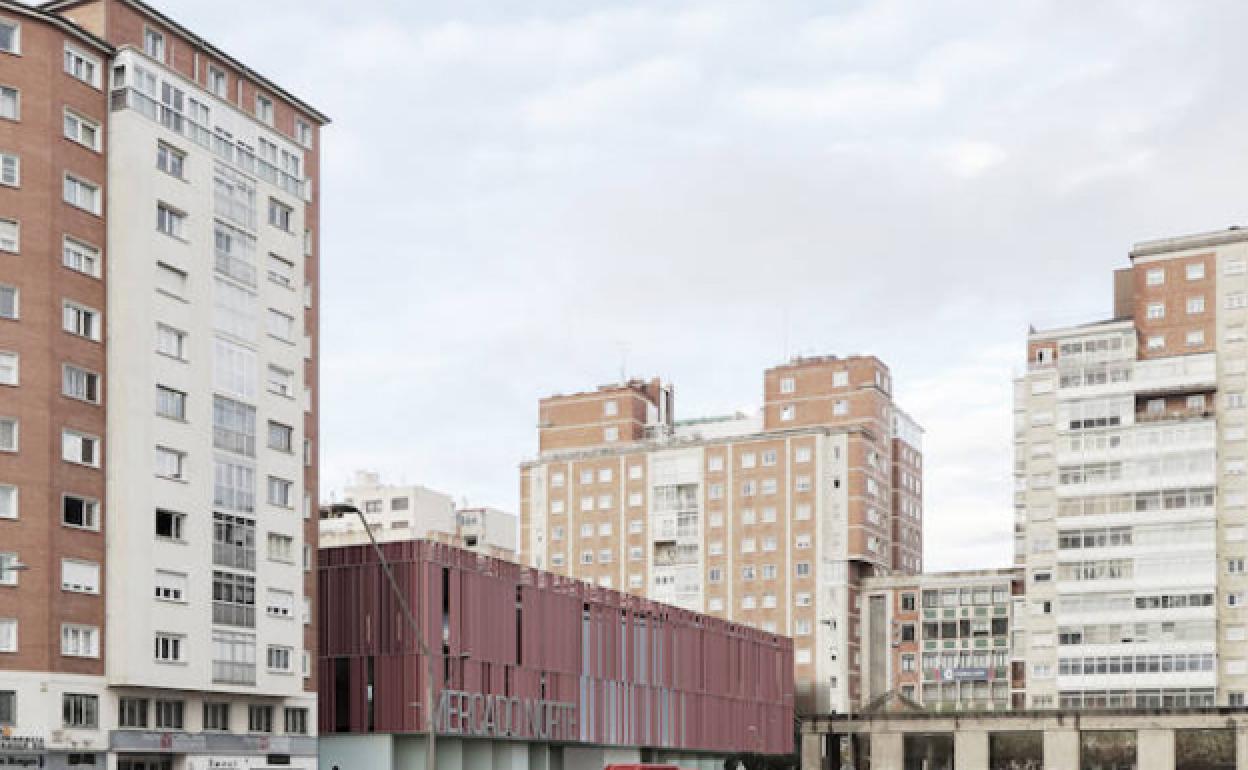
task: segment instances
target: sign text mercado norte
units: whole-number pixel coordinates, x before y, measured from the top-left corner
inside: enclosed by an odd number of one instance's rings
[[[553,741],[574,741],[579,739],[576,704],[572,703],[445,690],[441,696],[435,715],[435,730],[440,734]]]

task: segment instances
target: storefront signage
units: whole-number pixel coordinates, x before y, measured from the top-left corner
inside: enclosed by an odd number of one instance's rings
[[[573,741],[579,739],[576,704],[572,703],[445,690],[441,696],[435,715],[435,730],[442,734],[497,737],[502,738],[524,738],[547,741]]]

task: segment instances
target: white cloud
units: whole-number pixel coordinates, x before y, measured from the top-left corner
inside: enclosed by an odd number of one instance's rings
[[[977,141],[959,141],[939,149],[938,154],[948,171],[957,177],[968,179],[978,176],[1005,160],[1006,152],[994,143]]]

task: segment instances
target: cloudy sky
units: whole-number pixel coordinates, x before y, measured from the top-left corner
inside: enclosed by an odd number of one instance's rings
[[[783,2],[778,0],[505,2],[501,0],[214,0],[159,0],[162,8],[323,109],[336,120],[325,137],[323,494],[339,490],[356,467],[445,490],[474,503],[517,507],[517,463],[535,451],[538,397],[587,388],[628,375],[662,377],[676,384],[678,417],[757,408],[763,369],[795,353],[876,353],[892,366],[900,402],[926,426],[927,563],[932,569],[1005,564],[1010,560],[1011,379],[1021,365],[1026,327],[1090,320],[1109,311],[1111,278],[1134,241],[1243,223],[1248,175],[1248,103],[1238,91],[1248,59],[1242,40],[1248,4],[1236,2]]]

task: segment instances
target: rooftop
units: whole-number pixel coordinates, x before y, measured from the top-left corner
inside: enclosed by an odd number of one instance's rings
[[[1223,230],[1178,236],[1140,242],[1134,245],[1128,256],[1133,260],[1140,257],[1145,257],[1198,248],[1206,248],[1233,243],[1248,242],[1248,229],[1238,225],[1233,225]]]

